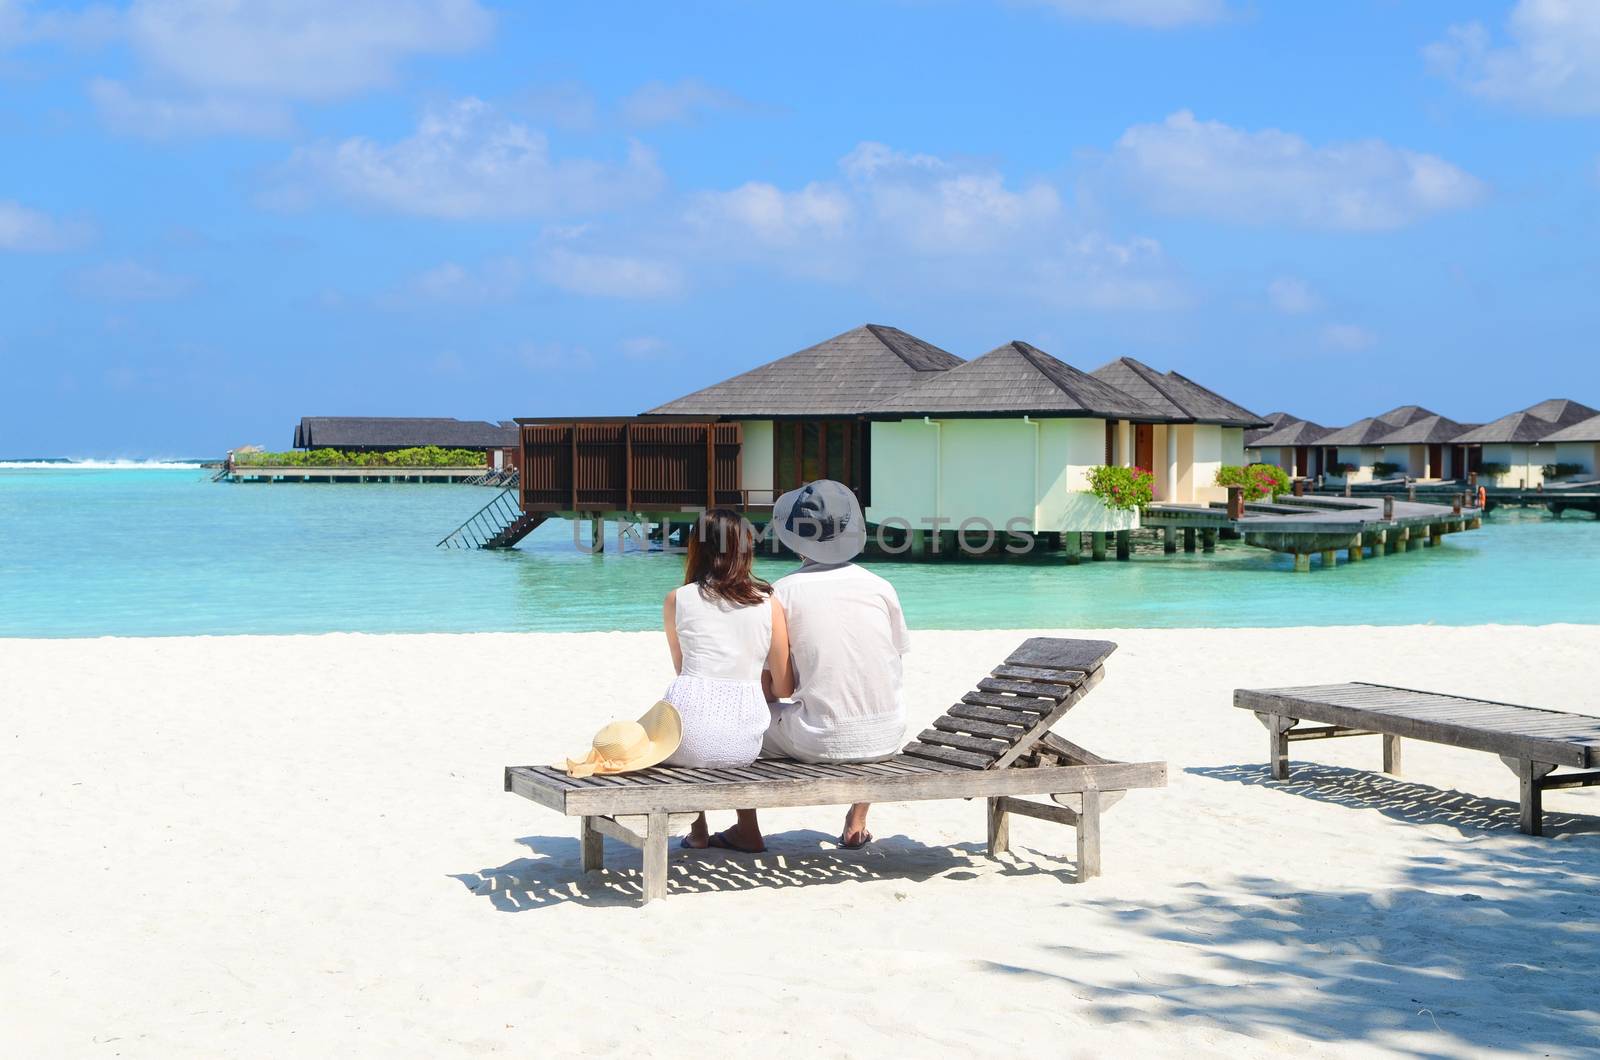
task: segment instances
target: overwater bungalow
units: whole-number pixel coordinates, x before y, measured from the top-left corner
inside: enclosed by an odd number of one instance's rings
[[[1135,426],[1133,464],[1154,471],[1156,500],[1179,502],[1201,502],[1226,499],[1226,490],[1215,485],[1216,471],[1222,466],[1245,463],[1245,430],[1262,428],[1267,420],[1176,372],[1161,373],[1136,360],[1124,357],[1097,368],[1091,375],[1157,410],[1163,421]],[[1128,463],[1120,456],[1115,463]]]
[[[1398,473],[1417,480],[1441,480],[1465,477],[1470,469],[1470,451],[1465,447],[1455,445],[1455,440],[1476,426],[1462,424],[1438,414],[1428,414],[1420,417],[1376,439],[1376,444],[1382,446],[1384,462],[1395,466]]]
[[[1385,462],[1383,438],[1412,423],[1437,415],[1419,406],[1406,405],[1332,431],[1318,441],[1324,450],[1325,474],[1351,484],[1374,481],[1376,465]]]
[[[1551,399],[1510,414],[1483,426],[1466,432],[1455,439],[1455,444],[1473,449],[1474,466],[1482,469],[1488,485],[1534,489],[1545,482],[1544,465],[1557,463],[1557,443],[1547,442],[1550,436],[1568,427],[1572,427],[1600,414],[1597,410],[1569,399]]]
[[[1137,526],[1137,514],[1111,511],[1087,491],[1089,470],[1104,463],[1153,469],[1159,499],[1206,502],[1226,498],[1213,479],[1220,464],[1243,462],[1243,432],[1266,421],[1178,373],[1161,373],[1134,361],[1117,361],[1101,369],[1151,397],[1148,401],[1023,342],[1009,342],[969,362],[897,328],[868,324],[661,405],[635,418],[523,420],[521,507],[527,515],[578,514],[597,523],[596,513],[668,513],[702,505],[736,505],[759,519],[778,494],[816,477],[837,478],[857,492],[872,522],[900,519],[955,528],[971,518],[1029,533],[1096,532]]]
[[[1293,476],[1315,477],[1325,473],[1324,449],[1320,440],[1331,433],[1330,429],[1316,423],[1290,417],[1275,430],[1257,433],[1253,441],[1246,441],[1246,458],[1252,463],[1261,463],[1277,466]]]
[[[1154,459],[1155,425],[1165,415],[1159,410],[1025,342],[1012,341],[970,361],[931,375],[871,408],[874,473],[869,521],[937,518],[953,528],[970,519],[1032,532],[1103,531],[1137,527],[1136,513],[1110,511],[1087,491],[1090,468],[1107,464],[1150,466]]]
[[[391,451],[432,445],[447,448],[487,450],[516,445],[518,431],[515,422],[465,421],[453,418],[411,417],[302,417],[294,429],[293,449],[315,449],[328,448],[351,452]]]
[[[1571,426],[1563,428],[1545,437],[1542,444],[1555,447],[1553,464],[1576,468],[1566,477],[1580,479],[1600,477],[1600,416],[1595,416]]]

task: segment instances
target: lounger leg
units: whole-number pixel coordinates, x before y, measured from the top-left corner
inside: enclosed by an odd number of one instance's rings
[[[603,835],[593,827],[593,818],[588,816],[580,817],[579,836],[582,871],[587,872],[603,870]]]
[[[987,801],[988,837],[988,854],[994,856],[1009,851],[1009,815],[1005,809],[1003,799],[991,796]]]
[[[1100,825],[1101,798],[1099,790],[1090,789],[1082,792],[1076,827],[1078,866],[1077,882],[1084,882],[1101,874]]]
[[[667,897],[667,855],[669,816],[666,812],[653,812],[648,815],[648,821],[643,850],[643,901],[647,903],[655,899]]]
[[[1288,732],[1299,720],[1278,715],[1256,712],[1255,716],[1269,732],[1269,754],[1272,776],[1276,779],[1287,779],[1289,775],[1288,760]]]
[[[1382,736],[1383,744],[1383,771],[1388,774],[1396,776],[1401,776],[1401,737],[1387,734]]]
[[[1554,770],[1556,765],[1505,756],[1501,756],[1502,762],[1517,774],[1519,781],[1520,816],[1519,830],[1525,834],[1538,836],[1543,834],[1542,821],[1542,778]]]

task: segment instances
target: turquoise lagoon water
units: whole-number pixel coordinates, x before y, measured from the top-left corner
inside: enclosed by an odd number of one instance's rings
[[[217,485],[201,470],[21,468],[0,468],[0,637],[273,633],[656,629],[662,595],[679,580],[681,556],[632,551],[590,557],[574,547],[572,523],[550,522],[511,552],[445,551],[434,543],[493,496],[484,488],[440,485]],[[1479,532],[1449,536],[1441,548],[1300,576],[1287,571],[1287,558],[1224,542],[1215,555],[1169,555],[1142,545],[1132,560],[1067,567],[1058,559],[928,564],[889,560],[869,564],[897,586],[912,626],[926,628],[1270,626],[1359,624],[1600,623],[1600,523],[1582,514],[1555,521],[1541,512],[1498,511]],[[765,577],[777,577],[791,564],[770,558],[760,564]]]

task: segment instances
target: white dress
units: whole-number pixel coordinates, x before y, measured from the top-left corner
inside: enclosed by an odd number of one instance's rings
[[[682,719],[682,741],[664,765],[715,768],[749,764],[757,758],[771,717],[760,682],[770,648],[772,633],[771,603],[767,599],[756,605],[740,605],[704,598],[697,585],[689,584],[675,590],[676,630],[682,657],[681,671],[664,696],[678,711]]]

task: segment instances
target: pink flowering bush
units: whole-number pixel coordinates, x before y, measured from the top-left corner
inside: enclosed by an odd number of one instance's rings
[[[1146,469],[1111,466],[1096,466],[1089,470],[1090,492],[1099,498],[1110,508],[1125,510],[1141,510],[1153,501],[1153,474]]]
[[[1283,494],[1290,492],[1292,487],[1289,476],[1281,467],[1265,464],[1253,464],[1243,467],[1226,464],[1219,468],[1214,481],[1218,487],[1240,486],[1246,503],[1269,498],[1274,499]]]

